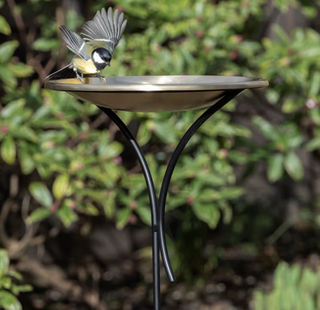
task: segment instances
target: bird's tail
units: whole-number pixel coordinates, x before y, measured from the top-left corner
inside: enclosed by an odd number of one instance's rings
[[[75,78],[76,76],[75,72],[70,68],[70,64],[61,69],[49,75],[45,78],[45,81],[54,80],[64,79],[71,78]]]

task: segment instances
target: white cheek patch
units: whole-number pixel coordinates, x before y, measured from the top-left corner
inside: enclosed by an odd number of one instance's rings
[[[93,54],[93,58],[94,62],[98,63],[102,64],[100,63],[105,63],[105,62],[100,56],[97,52],[94,52]]]

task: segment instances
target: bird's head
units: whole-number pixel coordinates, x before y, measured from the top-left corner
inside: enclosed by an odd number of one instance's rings
[[[92,53],[92,59],[94,64],[99,71],[103,70],[107,65],[110,66],[110,62],[112,57],[111,53],[106,49],[104,48],[96,48]]]

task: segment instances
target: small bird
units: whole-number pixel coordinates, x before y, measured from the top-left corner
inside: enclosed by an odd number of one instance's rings
[[[113,14],[111,7],[108,9],[108,13],[104,8],[100,11],[98,11],[92,20],[86,22],[83,26],[81,30],[80,36],[74,32],[70,31],[67,27],[63,25],[59,27],[60,32],[63,39],[66,42],[68,49],[72,51],[75,55],[70,64],[47,77],[46,80],[52,80],[70,78],[76,76],[79,80],[83,81],[83,77],[88,74],[97,76],[104,81],[106,79],[99,74],[106,66],[110,66],[110,62],[112,58],[113,53],[121,38],[125,29],[127,22],[124,18],[123,13],[119,14],[117,9]]]

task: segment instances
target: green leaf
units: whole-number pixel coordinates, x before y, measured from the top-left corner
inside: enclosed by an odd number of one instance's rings
[[[140,123],[137,135],[137,140],[140,146],[142,146],[149,142],[152,136],[152,132],[150,129],[150,124],[153,124],[153,121],[146,121]]]
[[[22,310],[22,307],[20,303],[16,297],[12,294],[6,291],[0,291],[0,308],[2,308],[5,310]]]
[[[42,183],[38,182],[32,182],[29,187],[29,190],[34,199],[41,205],[48,208],[53,204],[53,199],[51,194],[47,187]]]
[[[142,221],[143,222],[147,225],[151,226],[152,221],[151,220],[151,212],[149,207],[143,206],[139,206],[135,211],[139,216]]]
[[[243,195],[244,190],[242,188],[238,187],[228,187],[226,186],[219,191],[221,195],[221,198],[224,199],[230,200],[235,199],[242,195]]]
[[[7,35],[10,35],[11,33],[11,29],[9,25],[4,17],[0,15],[0,33]]]
[[[55,180],[53,184],[53,194],[55,198],[59,200],[63,198],[66,194],[68,190],[69,182],[69,176],[66,174],[60,174]]]
[[[26,102],[27,101],[23,98],[16,100],[9,103],[1,110],[1,116],[4,118],[12,118],[22,110]]]
[[[254,116],[253,122],[259,129],[260,131],[264,136],[272,141],[273,141],[277,140],[279,135],[278,134],[274,126],[261,117],[257,116],[255,118]]]
[[[156,122],[154,125],[154,132],[159,138],[160,139],[167,144],[175,144],[176,142],[176,133],[177,131],[173,124],[169,122],[159,123],[161,122]]]
[[[31,173],[35,168],[35,166],[33,158],[29,153],[26,148],[27,147],[20,147],[19,150],[18,155],[21,168],[23,174],[27,175]]]
[[[18,63],[16,64],[10,64],[9,66],[9,70],[12,72],[14,76],[19,77],[27,77],[31,75],[34,71],[33,67],[27,65],[22,63]]]
[[[9,259],[7,251],[3,249],[0,249],[0,279],[8,273],[9,265]]]
[[[123,149],[123,147],[120,143],[116,142],[112,142],[108,141],[105,139],[101,139],[98,146],[98,151],[99,155],[110,159],[115,157],[121,153]]]
[[[116,194],[113,190],[112,192],[107,192],[105,195],[105,196],[101,202],[103,205],[104,210],[106,217],[110,219],[113,217],[115,209],[115,200]]]
[[[312,139],[306,144],[306,149],[310,152],[316,150],[316,149],[320,149],[320,139],[317,137],[316,137]]]
[[[96,207],[91,203],[87,203],[86,202],[85,207],[82,211],[83,212],[86,214],[94,216],[98,216],[99,214],[100,213],[98,208]]]
[[[319,94],[320,86],[320,72],[316,71],[313,75],[310,82],[309,97],[315,97]]]
[[[22,281],[23,277],[22,276],[19,272],[13,270],[9,270],[8,273],[9,276],[14,278],[15,279],[19,281]]]
[[[0,287],[2,287],[8,290],[10,290],[12,283],[12,281],[10,277],[3,277],[1,278],[0,279]]]
[[[4,161],[8,164],[11,165],[15,163],[16,153],[16,146],[14,141],[10,136],[6,136],[8,137],[5,137],[1,145],[1,156]]]
[[[282,105],[282,111],[285,113],[292,113],[298,109],[304,104],[297,102],[297,100],[293,100],[293,99],[289,97],[285,99]]]
[[[7,65],[0,65],[0,80],[2,80],[5,85],[9,87],[8,88],[12,89],[13,88],[17,85],[17,80],[11,71],[9,70]]]
[[[9,41],[0,45],[0,63],[5,63],[11,60],[12,56],[16,49],[19,45],[19,42],[17,41]]]
[[[196,202],[192,205],[192,209],[195,215],[201,220],[208,224],[208,226],[212,229],[214,229],[218,223],[220,218],[220,213],[217,205],[213,203],[208,204],[202,203],[196,203]]]
[[[15,290],[17,294],[25,292],[28,292],[33,291],[33,287],[31,285],[27,285],[27,284],[25,285],[19,285],[15,286]]]
[[[127,224],[128,223],[132,212],[131,209],[127,208],[126,208],[119,210],[117,214],[117,218],[116,225],[117,229],[123,229]]]
[[[284,166],[287,172],[293,179],[297,181],[302,179],[304,172],[303,167],[300,160],[297,155],[293,152],[291,152],[287,154],[284,159]]]
[[[39,51],[49,51],[56,50],[59,44],[59,41],[54,39],[38,38],[33,44],[33,49]]]
[[[278,180],[282,177],[283,173],[283,154],[279,153],[272,155],[269,156],[268,161],[268,167],[267,174],[269,181],[274,182]]]
[[[57,212],[57,215],[60,219],[66,228],[69,228],[78,218],[78,217],[74,211],[65,204],[64,202]]]
[[[32,223],[38,222],[43,220],[50,216],[52,213],[49,209],[45,208],[38,208],[31,213],[27,219],[27,222],[31,224]]]

